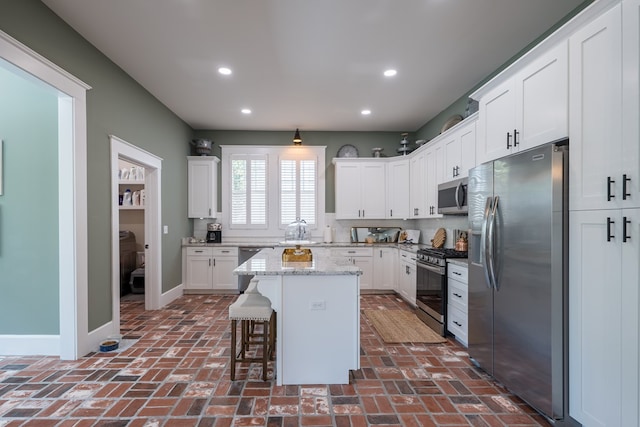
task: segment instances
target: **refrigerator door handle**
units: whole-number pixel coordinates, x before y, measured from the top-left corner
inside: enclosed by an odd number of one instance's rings
[[[489,269],[493,285],[493,288],[497,291],[499,290],[499,286],[496,267],[497,263],[496,248],[496,222],[499,200],[499,196],[495,196],[493,201],[489,225]]]
[[[488,223],[492,208],[492,197],[488,197],[486,201],[485,208],[481,230],[481,258],[483,269],[484,275],[488,289],[493,287],[489,270],[489,265],[488,230]]]

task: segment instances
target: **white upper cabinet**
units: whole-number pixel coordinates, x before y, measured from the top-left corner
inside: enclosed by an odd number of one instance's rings
[[[409,159],[403,156],[387,162],[387,219],[406,219],[410,217],[410,172]]]
[[[438,184],[443,181],[444,171],[444,148],[441,140],[429,145],[425,153],[426,180],[424,184],[426,188],[426,218],[432,218],[441,217],[442,215],[438,213]]]
[[[409,218],[426,218],[428,215],[426,181],[426,159],[425,161],[426,150],[422,148],[417,152],[412,154],[409,161],[410,163],[410,181],[409,185],[410,189],[410,214]]]
[[[444,147],[444,157],[443,182],[446,182],[468,176],[469,169],[475,167],[476,155],[476,124],[477,116],[466,119],[458,125],[452,133],[444,138],[442,143]]]
[[[386,163],[377,159],[334,159],[335,169],[335,201],[336,219],[386,219]]]
[[[496,159],[517,151],[530,148],[568,136],[568,84],[567,45],[566,40],[543,53],[512,77],[504,81],[484,94],[480,100],[477,143],[477,163],[482,163]]]
[[[217,214],[217,167],[219,160],[216,156],[188,156],[188,218],[215,218]]]

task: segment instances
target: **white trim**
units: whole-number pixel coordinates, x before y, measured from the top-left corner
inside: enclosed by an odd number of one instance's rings
[[[120,292],[119,251],[119,206],[117,202],[119,193],[119,182],[118,177],[119,159],[127,160],[145,167],[145,190],[146,194],[144,215],[145,243],[148,247],[145,251],[145,309],[150,310],[161,308],[162,282],[162,272],[161,205],[161,177],[162,159],[154,154],[135,146],[114,135],[109,135],[111,150],[111,200],[112,258],[112,318],[110,328],[99,327],[102,332],[99,338],[106,338],[111,334],[118,334],[120,325]]]
[[[185,285],[181,284],[162,294],[160,298],[160,307],[163,307],[171,303],[178,298],[184,295],[184,286]]]
[[[58,335],[0,335],[0,346],[3,355],[22,356],[30,356],[34,355],[49,356],[59,356],[61,352],[61,337]]]
[[[279,170],[279,156],[295,159],[305,158],[309,159],[317,158],[317,190],[316,225],[309,227],[313,239],[322,239],[322,234],[325,227],[325,217],[326,159],[325,154],[327,146],[313,146],[309,145],[295,146],[291,145],[275,146],[241,145],[221,145],[221,183],[222,199],[221,212],[217,218],[224,228],[224,239],[242,241],[249,231],[253,239],[282,239],[284,227],[279,226],[280,212],[279,187],[280,183]],[[231,199],[229,192],[231,177],[231,171],[230,158],[234,155],[248,153],[267,156],[268,208],[267,228],[245,228],[231,227],[229,218]]]
[[[88,280],[87,233],[86,110],[86,92],[89,86],[0,30],[0,57],[38,79],[59,91],[59,132],[58,136],[59,200],[59,292],[60,330],[58,350],[61,359],[76,359],[87,353],[88,347]]]

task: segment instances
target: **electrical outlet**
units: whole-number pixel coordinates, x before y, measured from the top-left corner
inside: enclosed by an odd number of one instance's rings
[[[326,301],[322,300],[318,300],[320,301],[311,301],[309,305],[310,310],[325,310],[326,308]]]
[[[163,228],[163,232],[164,234],[168,234],[169,230],[168,232],[168,225],[164,225]]]

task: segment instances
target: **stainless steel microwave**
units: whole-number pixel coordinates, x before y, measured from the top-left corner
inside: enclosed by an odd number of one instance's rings
[[[438,213],[448,215],[464,215],[468,214],[467,180],[467,178],[462,178],[456,180],[441,184],[438,187]]]

